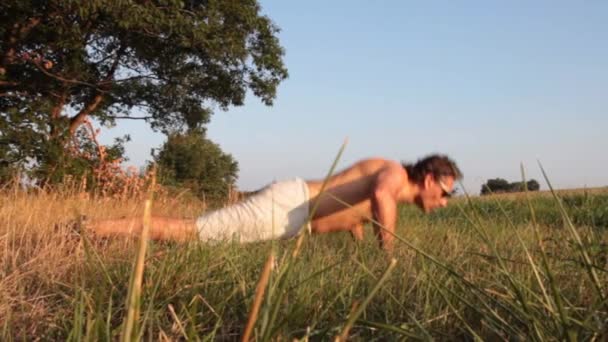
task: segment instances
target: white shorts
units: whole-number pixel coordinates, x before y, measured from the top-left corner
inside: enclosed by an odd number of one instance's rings
[[[202,241],[212,241],[235,240],[240,243],[276,239],[284,239],[294,237],[302,228],[309,229],[309,194],[308,187],[305,181],[299,178],[294,179],[272,183],[255,194],[241,202],[221,209],[205,213],[197,219],[196,224],[199,236]]]

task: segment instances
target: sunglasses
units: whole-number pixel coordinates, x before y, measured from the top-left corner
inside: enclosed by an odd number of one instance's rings
[[[451,198],[455,192],[455,190],[449,191],[447,186],[440,180],[437,183],[441,189],[442,191],[441,197],[444,198]]]

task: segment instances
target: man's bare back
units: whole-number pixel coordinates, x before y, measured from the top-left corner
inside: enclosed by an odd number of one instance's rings
[[[397,215],[397,203],[415,204],[426,212],[445,206],[456,179],[460,178],[461,174],[454,162],[444,156],[430,156],[413,165],[403,165],[395,161],[378,158],[366,159],[358,162],[330,177],[327,181],[325,188],[322,193],[323,180],[305,181],[308,188],[308,209],[313,210],[310,225],[313,233],[324,233],[340,231],[350,231],[356,239],[363,239],[363,225],[371,221],[382,248],[391,250]],[[183,241],[197,236],[198,228],[194,220],[153,217],[150,236],[154,239]],[[102,220],[90,226],[98,235],[109,235],[137,233],[141,230],[141,226],[136,219]]]

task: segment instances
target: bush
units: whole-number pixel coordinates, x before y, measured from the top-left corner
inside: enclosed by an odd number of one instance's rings
[[[169,134],[168,139],[160,149],[155,158],[159,168],[159,182],[163,185],[190,189],[195,195],[206,201],[223,201],[228,198],[237,178],[238,164],[231,155],[223,152],[218,145],[206,138],[203,130],[195,129],[185,133],[177,133]]]

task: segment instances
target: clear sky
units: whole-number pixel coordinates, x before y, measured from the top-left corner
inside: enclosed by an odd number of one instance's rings
[[[273,107],[267,107],[250,94],[245,106],[215,113],[208,127],[208,137],[239,162],[239,189],[254,190],[274,180],[292,177],[319,178],[325,175],[345,137],[350,140],[338,168],[342,168],[358,159],[374,156],[410,161],[434,152],[446,153],[455,159],[465,175],[464,186],[471,193],[477,193],[486,179],[499,177],[512,181],[520,180],[520,162],[526,167],[528,176],[536,179],[547,189],[537,164],[540,159],[555,188],[608,186],[608,1],[296,1],[261,1],[263,10],[281,29],[280,40],[286,51],[285,62],[291,76],[281,84]],[[161,145],[165,138],[138,122],[123,122],[110,131],[102,133],[102,142],[128,132],[134,140],[126,145],[130,164],[139,165],[150,159],[150,149]]]

